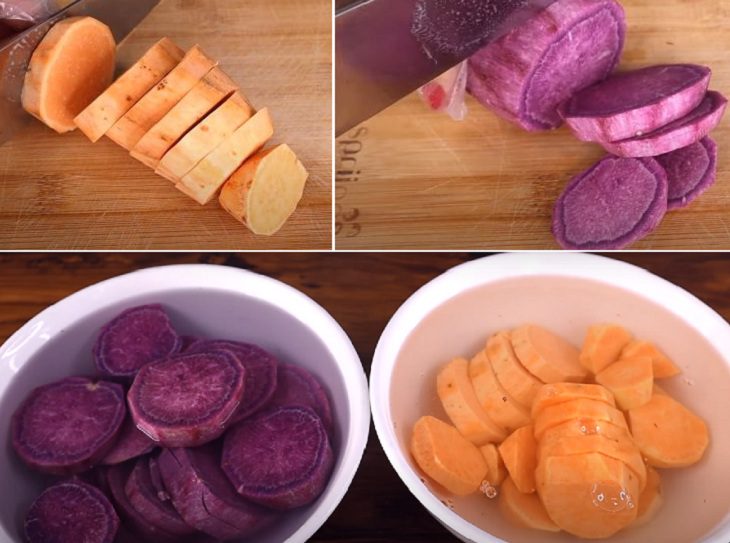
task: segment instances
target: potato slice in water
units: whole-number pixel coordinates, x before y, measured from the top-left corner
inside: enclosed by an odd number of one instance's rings
[[[660,474],[653,468],[649,467],[647,470],[647,483],[639,498],[639,505],[638,514],[633,526],[639,526],[647,523],[651,521],[663,504],[663,498]]]
[[[596,381],[610,390],[613,394],[620,409],[625,411],[645,404],[650,400],[654,381],[652,367],[652,359],[645,356],[636,356],[628,358],[624,358],[610,365],[595,376]]]
[[[657,346],[650,342],[635,340],[625,346],[621,353],[620,358],[627,358],[635,356],[646,356],[651,357],[654,379],[660,379],[672,377],[681,373],[681,371]]]
[[[535,470],[537,463],[537,443],[534,438],[532,424],[516,430],[497,447],[512,481],[521,493],[531,493],[535,491]]]
[[[530,408],[536,395],[541,388],[543,383],[526,369],[518,359],[512,346],[509,332],[499,332],[491,337],[487,342],[486,353],[496,376],[507,392],[512,397],[524,407]]]
[[[621,427],[628,428],[625,417],[620,411],[601,401],[586,399],[577,399],[546,407],[534,418],[535,436],[539,441],[547,429],[570,420],[579,419],[591,419],[599,421],[607,421]]]
[[[537,394],[532,407],[532,418],[536,417],[544,408],[561,403],[576,399],[590,399],[604,402],[612,407],[616,406],[614,397],[606,388],[600,385],[593,384],[573,383],[554,383],[544,385]]]
[[[559,533],[560,529],[550,518],[538,495],[534,493],[526,493],[520,492],[512,479],[508,477],[501,486],[499,493],[499,510],[510,521],[518,525],[533,529]]]
[[[524,325],[512,331],[511,336],[512,345],[519,360],[525,368],[542,381],[546,383],[567,382],[583,382],[589,374],[579,363],[579,350],[564,339],[538,325]]]
[[[580,363],[592,373],[595,375],[614,362],[617,361],[622,351],[629,343],[632,339],[632,334],[627,330],[619,325],[611,324],[597,324],[592,326],[588,329],[580,355]]]
[[[491,443],[481,446],[479,449],[487,464],[488,470],[485,481],[494,487],[499,487],[508,475],[508,473],[503,460],[496,445]]]

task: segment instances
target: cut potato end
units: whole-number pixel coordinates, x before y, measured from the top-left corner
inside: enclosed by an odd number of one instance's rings
[[[507,470],[497,447],[494,443],[490,443],[480,447],[479,449],[485,460],[488,468],[487,474],[485,478],[488,483],[494,487],[499,487],[508,475]]]
[[[624,348],[632,339],[632,334],[622,327],[614,324],[598,324],[589,327],[580,355],[580,363],[593,374],[597,374],[612,363],[618,360],[619,356]]]
[[[535,491],[535,471],[537,463],[537,443],[533,434],[533,427],[529,425],[516,430],[499,445],[498,449],[510,477],[521,493],[531,493]]]
[[[645,524],[654,518],[663,503],[661,480],[659,473],[653,468],[649,467],[647,470],[647,483],[639,498],[639,504],[637,518],[633,525],[638,526]]]
[[[113,78],[115,64],[116,44],[112,33],[108,26],[90,17],[71,17],[58,22],[49,30],[33,53],[25,77],[21,100],[24,109],[58,133],[64,133],[76,129],[74,118],[95,100],[109,85]]]
[[[543,385],[536,396],[532,406],[532,418],[536,417],[541,410],[549,406],[576,399],[590,399],[604,402],[612,407],[616,406],[614,396],[603,386],[594,384],[572,383],[554,383]]]
[[[535,438],[540,440],[547,429],[570,420],[590,419],[597,421],[607,421],[617,426],[628,429],[623,413],[617,409],[602,401],[586,399],[576,399],[570,401],[546,407],[535,417],[534,422]]]
[[[477,447],[463,437],[456,428],[431,416],[424,416],[415,423],[411,441],[411,452],[419,467],[432,479],[454,494],[460,496],[468,495],[477,491],[486,475],[488,468],[483,456]]]
[[[544,383],[571,382],[583,382],[589,374],[579,363],[579,353],[578,349],[562,338],[540,326],[532,325],[525,325],[513,330],[511,337],[512,345],[519,360],[525,368]]]
[[[654,380],[652,358],[645,356],[635,356],[628,358],[624,358],[610,365],[595,376],[596,382],[606,387],[613,394],[620,409],[626,411],[643,405],[651,399]]]
[[[526,408],[530,408],[536,395],[542,386],[542,382],[526,369],[518,359],[512,347],[509,332],[499,332],[487,340],[486,353],[497,378],[509,395]]]
[[[620,358],[628,358],[638,356],[647,356],[651,358],[653,367],[653,374],[655,379],[669,378],[680,374],[681,370],[660,350],[654,344],[647,341],[632,341],[622,349]]]
[[[499,500],[499,508],[501,513],[510,521],[517,525],[533,529],[552,532],[559,532],[560,528],[550,519],[538,495],[534,493],[524,493],[519,490],[512,479],[509,476],[504,482],[500,489]]]

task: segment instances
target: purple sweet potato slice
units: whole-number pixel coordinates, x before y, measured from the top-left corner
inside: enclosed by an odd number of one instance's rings
[[[118,384],[78,377],[72,377],[34,389],[12,416],[12,441],[15,451],[26,464],[39,471],[61,475],[78,473],[89,469],[105,456],[112,446],[123,423],[126,412],[123,387]]]
[[[325,488],[334,464],[334,456],[325,427],[318,415],[308,407],[274,407],[261,412],[230,429],[224,439],[221,467],[240,495],[257,503],[277,509],[289,509],[306,505],[316,499]]]
[[[155,456],[148,457],[150,478],[158,499],[164,502],[170,500],[170,497],[165,486],[160,472],[158,460]]]
[[[279,363],[275,357],[263,349],[253,344],[224,340],[201,340],[189,349],[190,352],[202,352],[223,349],[232,352],[239,360],[246,370],[246,379],[245,392],[242,401],[232,419],[231,424],[239,421],[251,415],[265,405],[272,396],[277,386],[277,370]]]
[[[717,170],[717,145],[710,137],[706,137],[692,145],[655,158],[667,173],[669,186],[668,193],[668,209],[673,210],[686,207],[712,186],[716,180]]]
[[[605,142],[600,143],[604,148],[615,155],[625,157],[645,157],[662,155],[692,145],[705,137],[718,126],[727,107],[727,99],[720,93],[713,91],[709,91],[698,107],[685,116],[655,131],[645,135],[611,143]]]
[[[202,341],[206,341],[201,338],[195,336],[185,335],[180,337],[180,350],[179,352],[183,353],[188,351],[193,348],[197,344]]]
[[[324,389],[318,380],[309,372],[303,368],[288,364],[281,364],[278,372],[276,390],[268,406],[300,406],[312,408],[321,419],[330,435],[333,429],[333,422],[330,402]]]
[[[626,30],[625,14],[620,4],[614,0],[558,0],[523,24],[480,50],[469,61],[468,89],[478,101],[499,115],[530,131],[554,129],[563,124],[558,107],[576,92],[606,78],[617,66],[623,48]]]
[[[152,304],[127,309],[104,326],[93,348],[93,354],[97,368],[102,374],[115,377],[131,378],[146,364],[166,357],[179,351],[181,342],[162,306],[158,304]]]
[[[576,93],[566,104],[563,112],[565,120],[581,141],[618,141],[647,134],[683,117],[695,109],[705,97],[711,77],[711,70],[707,67],[689,64],[653,66],[632,71],[615,74],[603,81]]]
[[[201,447],[166,449],[161,453],[158,463],[165,486],[169,492],[174,506],[186,522],[197,529],[214,537],[225,540],[250,536],[272,523],[278,515],[274,512],[245,500],[237,494],[220,468],[217,444],[212,443]]]
[[[667,175],[663,168],[652,158],[634,159],[606,157],[587,171],[573,178],[555,205],[552,229],[556,240],[565,249],[582,250],[621,249],[644,237],[654,230],[666,213],[668,186]]]
[[[149,524],[157,527],[169,534],[184,535],[194,533],[194,529],[184,521],[169,501],[165,502],[159,499],[157,490],[154,486],[151,477],[147,458],[139,458],[136,463],[125,484],[125,493],[130,503]]]
[[[230,351],[221,351],[181,354],[147,365],[139,371],[128,393],[129,407],[137,427],[163,447],[188,447],[201,445],[215,439],[223,433],[243,397],[246,373],[238,358]]]
[[[150,452],[156,447],[156,443],[136,427],[136,426],[130,414],[125,419],[117,438],[112,448],[99,463],[106,465],[111,465],[123,462],[136,457],[141,456]]]
[[[33,503],[25,519],[24,527],[26,538],[29,543],[112,543],[119,528],[119,519],[112,505],[102,491],[79,480],[70,480],[55,484],[44,491]]]

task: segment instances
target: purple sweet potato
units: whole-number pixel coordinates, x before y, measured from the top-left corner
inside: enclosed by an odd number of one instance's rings
[[[275,509],[289,509],[306,505],[316,499],[325,488],[334,464],[334,456],[325,427],[318,415],[311,409],[304,407],[274,407],[261,412],[230,429],[224,439],[221,467],[239,494],[250,500]]]
[[[615,74],[607,79],[575,94],[566,104],[563,112],[565,120],[581,141],[603,141],[614,142],[647,134],[683,117],[695,109],[705,97],[711,77],[711,70],[706,67],[688,64],[654,66],[632,71]]]
[[[102,374],[122,378],[131,378],[146,364],[166,357],[179,351],[181,344],[180,338],[173,328],[167,315],[160,304],[152,304],[131,308],[124,311],[103,327],[93,348],[93,354],[97,368]]]
[[[716,180],[717,170],[717,145],[709,136],[692,145],[655,158],[667,173],[669,186],[668,193],[668,210],[680,209],[687,206],[712,186]]]
[[[129,414],[125,419],[117,438],[112,448],[99,463],[106,465],[111,465],[123,462],[128,460],[151,452],[156,446],[155,442],[137,428],[131,416]]]
[[[687,115],[655,131],[645,135],[611,143],[605,142],[600,143],[604,148],[615,155],[625,157],[645,157],[662,155],[691,145],[701,140],[719,125],[727,106],[727,99],[718,92],[710,91],[705,96],[700,105]]]
[[[240,342],[221,340],[201,340],[189,348],[189,352],[203,352],[221,349],[228,350],[236,356],[246,370],[246,376],[245,393],[239,406],[231,421],[233,423],[240,421],[257,411],[267,403],[272,396],[277,386],[277,368],[279,364],[275,357],[256,345]]]
[[[553,235],[564,249],[587,250],[621,249],[646,236],[657,226],[666,213],[668,188],[667,174],[657,161],[651,158],[631,159],[607,157],[585,172],[573,178],[556,203],[553,218]]]
[[[148,460],[149,464],[149,469],[151,481],[157,496],[160,501],[169,501],[170,497],[164,484],[159,468],[158,459],[154,456],[150,456]]]
[[[223,433],[243,397],[246,371],[232,352],[219,350],[214,352],[179,354],[145,366],[139,371],[128,393],[129,407],[137,427],[163,447],[188,447],[201,445],[215,439]]]
[[[530,131],[555,129],[563,122],[557,108],[576,92],[606,78],[617,65],[623,48],[626,30],[625,14],[620,4],[614,0],[558,0],[525,23],[479,51],[469,61],[468,89],[476,99],[499,115]]]
[[[30,543],[112,543],[119,528],[119,519],[111,503],[100,490],[79,480],[70,480],[50,486],[35,500],[26,517],[24,525],[26,540]]]
[[[165,486],[168,490],[174,506],[186,522],[197,529],[214,537],[225,540],[250,536],[273,522],[277,515],[272,511],[247,501],[237,494],[220,468],[217,444],[212,443],[201,447],[166,449],[161,453],[158,463]]]
[[[189,335],[180,336],[180,352],[182,353],[186,352],[192,348],[201,341],[206,341],[201,338],[194,336]]]
[[[22,460],[31,467],[40,471],[61,475],[79,473],[90,468],[105,456],[112,446],[123,423],[126,412],[123,386],[103,381],[94,381],[81,377],[72,377],[34,389],[13,415],[11,432],[13,447]]]
[[[321,419],[330,436],[333,428],[333,422],[331,408],[326,392],[318,380],[308,371],[300,367],[287,364],[280,364],[276,389],[269,406],[300,406],[312,408]]]

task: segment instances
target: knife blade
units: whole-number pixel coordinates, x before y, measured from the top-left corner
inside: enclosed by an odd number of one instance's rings
[[[24,125],[32,118],[22,109],[21,95],[25,74],[32,54],[35,48],[53,24],[65,17],[87,15],[98,19],[110,27],[117,43],[129,34],[159,2],[159,0],[77,0],[49,19],[30,28],[5,43],[0,49],[0,69],[2,73],[0,80],[0,146],[7,141]]]
[[[340,135],[394,103],[470,56],[483,46],[504,34],[556,0],[336,0],[335,31],[336,35],[335,66],[336,135]]]

